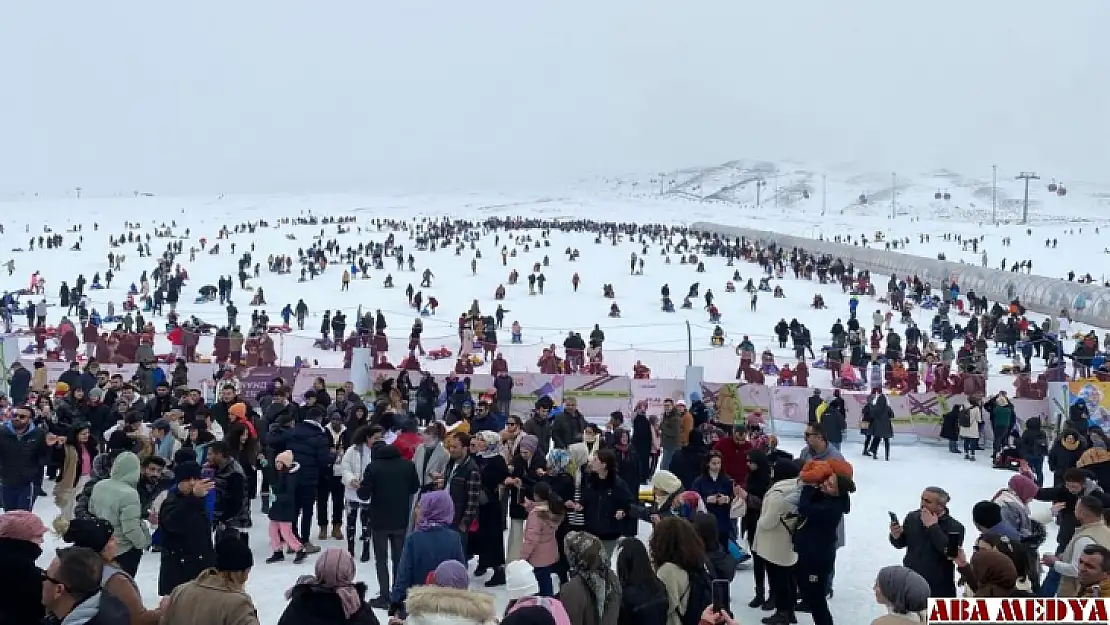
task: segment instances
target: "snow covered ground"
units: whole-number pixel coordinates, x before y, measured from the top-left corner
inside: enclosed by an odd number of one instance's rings
[[[220,226],[306,214],[358,216],[353,233],[336,237],[335,226],[323,226],[325,238],[338,238],[341,248],[388,236],[370,227],[370,219],[440,217],[481,219],[504,215],[620,221],[683,223],[704,220],[778,230],[814,237],[882,231],[912,239],[907,251],[933,257],[940,250],[954,258],[953,248],[937,242],[942,233],[985,234],[992,265],[1003,256],[1032,258],[1035,271],[1058,276],[1071,267],[1097,272],[1090,250],[1103,247],[1093,230],[1097,222],[1037,222],[1028,242],[1021,226],[979,227],[977,222],[922,214],[890,221],[880,207],[839,207],[821,216],[819,175],[808,199],[777,211],[766,202],[758,209],[733,200],[703,200],[671,193],[661,197],[629,192],[573,190],[551,197],[469,195],[373,197],[346,196],[167,198],[155,197],[51,200],[27,198],[0,205],[9,219],[0,238],[0,260],[14,259],[17,271],[2,284],[4,291],[25,288],[30,274],[38,270],[47,280],[47,295],[55,302],[60,283],[107,270],[107,232],[122,233],[124,220],[141,222],[146,229],[176,220],[175,232],[192,231],[179,260],[190,274],[180,311],[222,324],[226,313],[217,304],[191,304],[196,289],[236,270],[238,256],[255,244],[255,261],[308,246],[322,226],[287,226],[232,236],[218,256],[201,253],[189,264],[187,251],[202,235],[212,243]],[[738,269],[744,281],[756,274],[752,265],[725,266],[723,259],[707,259],[704,275],[676,260],[666,266],[658,244],[649,243],[644,276],[629,276],[628,257],[643,252],[639,243],[595,244],[592,236],[553,233],[551,247],[522,252],[503,267],[492,234],[481,238],[477,276],[470,276],[470,251],[456,257],[452,249],[419,253],[403,233],[397,236],[416,257],[417,274],[392,270],[396,289],[383,289],[384,272],[373,272],[370,280],[353,282],[349,292],[340,293],[341,267],[333,266],[315,280],[300,285],[294,276],[263,275],[249,284],[265,288],[271,319],[285,305],[303,297],[314,314],[305,331],[288,336],[278,346],[283,363],[299,355],[338,367],[340,353],[324,353],[311,347],[323,309],[382,309],[390,323],[391,360],[398,362],[415,311],[406,309],[404,290],[410,280],[417,288],[424,267],[436,273],[433,288],[422,290],[442,303],[438,316],[425,319],[424,348],[457,348],[455,319],[477,297],[484,312],[494,310],[493,289],[504,282],[508,289],[506,327],[499,340],[512,369],[533,370],[542,345],[561,342],[569,329],[587,334],[597,322],[606,333],[606,360],[612,372],[626,375],[637,358],[652,367],[654,377],[682,377],[686,363],[687,321],[692,339],[694,363],[705,366],[707,381],[732,381],[737,360],[732,348],[709,348],[711,327],[698,299],[693,310],[670,314],[659,311],[659,288],[668,282],[677,302],[694,281],[715,292],[730,345],[749,335],[760,349],[772,345],[772,326],[781,318],[797,318],[812,328],[815,344],[825,343],[835,318],[847,319],[847,299],[840,289],[806,281],[782,280],[787,297],[778,301],[762,293],[757,313],[749,311],[747,293],[726,294],[725,284]],[[844,622],[863,622],[865,615],[878,613],[871,590],[876,570],[902,557],[885,543],[888,510],[901,514],[916,507],[920,489],[935,484],[952,491],[954,515],[970,527],[970,506],[996,492],[1010,475],[950,457],[944,448],[896,447],[890,464],[865,458],[850,444],[847,456],[856,463],[859,488],[847,525],[848,546],[840,552],[833,612]],[[279,594],[312,565],[261,565],[267,553],[264,516],[256,512],[252,541],[258,562],[249,585],[264,623],[275,622],[285,603]],[[130,283],[151,267],[129,244],[114,251],[128,257],[111,290],[91,293],[100,312],[108,298],[121,301]],[[66,237],[61,250],[11,251],[42,233],[43,223]],[[734,584],[734,607],[745,624],[757,616],[744,606],[751,596],[751,572],[742,572]],[[544,255],[550,256],[546,294],[529,297],[525,278]],[[148,603],[156,604],[157,555],[147,555],[138,578]],[[612,282],[623,317],[611,320],[600,287]],[[507,327],[514,319],[522,323],[525,345],[510,348]],[[241,319],[250,316],[249,294],[235,290]],[[372,563],[359,565],[359,578],[376,590]],[[78,235],[64,231],[82,223],[82,251],[68,251]],[[814,293],[822,293],[830,309],[816,312],[809,305]],[[1010,389],[1009,377],[991,376],[991,390]],[[48,522],[56,512],[45,499],[35,509]],[[521,284],[509,288],[506,275],[514,266],[522,274]],[[582,258],[569,264],[564,248],[579,248]],[[1013,250],[999,247],[998,240],[1006,234],[1015,238]],[[1044,251],[1043,240],[1060,237],[1059,249]],[[583,280],[578,293],[572,291],[570,278],[577,271]],[[729,175],[712,185],[737,185],[737,175]],[[812,385],[827,385],[827,373],[814,374]],[[918,244],[918,233],[931,233],[932,244]],[[157,255],[166,241],[152,238],[151,249]],[[877,305],[865,299],[860,314],[869,314]],[[780,362],[790,361],[786,350],[775,350]],[[431,364],[432,371],[450,367],[448,361]],[[787,440],[783,446],[795,452],[800,442]],[[50,312],[51,323],[60,319],[56,309]]]

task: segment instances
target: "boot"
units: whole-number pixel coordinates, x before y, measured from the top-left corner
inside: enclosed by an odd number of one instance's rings
[[[304,562],[307,558],[308,554],[304,548],[297,552],[295,557],[293,561],[294,564],[300,564]]]
[[[486,588],[491,588],[499,586],[504,586],[506,582],[504,567],[498,567],[490,579],[484,584]]]
[[[763,588],[756,588],[754,598],[748,603],[748,607],[754,609],[761,607],[765,601]]]
[[[761,621],[764,625],[789,625],[790,620],[786,613],[777,611],[768,617],[764,617]]]
[[[771,611],[775,609],[774,601],[772,596],[768,595],[767,600],[763,602],[763,604],[759,607],[763,611]]]
[[[365,563],[369,562],[371,558],[370,553],[370,545],[368,541],[363,541],[361,557],[360,558],[360,562]]]
[[[342,530],[342,523],[333,523],[332,526],[331,538],[342,541],[344,538]]]
[[[353,559],[355,555],[355,541],[353,537],[347,538],[347,550]]]
[[[308,554],[315,554],[321,551],[320,547],[309,542],[306,540],[301,550],[304,551]]]
[[[328,539],[327,525],[320,525],[319,528],[318,537],[317,537],[319,541],[323,541]]]
[[[270,494],[261,494],[261,512],[264,514],[268,514],[270,510]]]
[[[270,557],[265,560],[266,563],[275,563],[284,561],[285,557],[283,552],[278,548]]]

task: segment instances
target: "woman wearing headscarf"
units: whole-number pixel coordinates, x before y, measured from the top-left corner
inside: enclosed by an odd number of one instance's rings
[[[524,524],[529,512],[525,506],[525,502],[531,499],[533,486],[543,479],[546,472],[546,460],[537,451],[539,444],[538,438],[529,434],[518,435],[515,452],[510,462],[509,469],[510,476],[505,482],[508,497],[510,522],[507,551],[507,561],[519,559],[524,533]]]
[[[602,543],[597,537],[584,532],[572,531],[565,538],[565,552],[573,575],[568,582],[560,587],[558,598],[564,606],[572,625],[617,625],[622,598],[622,590],[618,579],[609,566],[609,558]]]
[[[128,610],[131,625],[158,625],[161,614],[155,610],[147,610],[144,606],[141,594],[135,580],[118,566],[114,561],[118,550],[112,525],[105,520],[95,517],[84,517],[71,520],[62,536],[63,540],[77,547],[86,548],[98,553],[103,560],[101,583],[102,588],[122,603]]]
[[[378,621],[371,607],[365,602],[366,584],[354,581],[356,564],[349,553],[340,549],[330,548],[321,553],[315,561],[315,576],[300,576],[293,587],[285,592],[289,603],[278,621],[278,625],[378,625]]]
[[[930,593],[930,588],[927,581],[917,573],[903,566],[889,566],[880,570],[877,576],[874,589],[876,601],[887,609],[888,613],[873,620],[871,625],[906,625],[906,623],[925,623],[927,604]]]
[[[393,587],[390,594],[392,611],[402,612],[410,588],[424,583],[430,573],[443,562],[450,560],[466,562],[459,534],[451,527],[454,515],[454,506],[449,493],[442,490],[426,492],[420,499],[418,506],[418,520],[415,530],[406,537],[399,566],[395,572]]]
[[[988,531],[976,541],[976,550],[969,563],[962,549],[958,553],[955,563],[966,589],[965,596],[984,597],[1027,597],[1036,596],[1027,591],[1028,583],[1023,578],[1027,561],[1024,550],[1020,544],[1011,543],[1010,539]]]
[[[499,494],[499,490],[509,477],[509,470],[501,451],[501,438],[498,433],[486,430],[478,433],[472,440],[476,457],[476,462],[481,474],[482,494],[477,515],[478,527],[468,535],[467,548],[479,559],[474,576],[483,576],[490,568],[495,572],[485,584],[486,588],[504,585],[505,581],[504,570],[505,559],[504,536],[504,514]]]
[[[561,449],[553,449],[548,453],[546,474],[545,478],[551,488],[564,502],[573,500],[576,494],[577,478],[577,468],[573,467],[568,451]],[[570,531],[584,529],[584,519],[580,513],[574,513],[576,517],[573,526],[570,518],[572,515],[569,511],[557,529],[556,538],[560,559],[555,567],[555,571],[563,585],[567,582],[569,569],[565,554],[565,537]]]

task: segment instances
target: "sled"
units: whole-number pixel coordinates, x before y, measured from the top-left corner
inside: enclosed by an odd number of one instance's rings
[[[292,332],[292,328],[288,325],[270,325],[267,329],[267,333],[275,334],[284,334]]]
[[[453,357],[452,351],[442,346],[441,348],[433,350],[428,351],[427,356],[432,360],[440,360]]]

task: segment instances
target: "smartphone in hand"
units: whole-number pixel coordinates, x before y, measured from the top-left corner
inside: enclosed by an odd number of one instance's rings
[[[897,515],[893,511],[888,511],[889,516],[891,524],[896,525],[900,525],[900,521]]]

